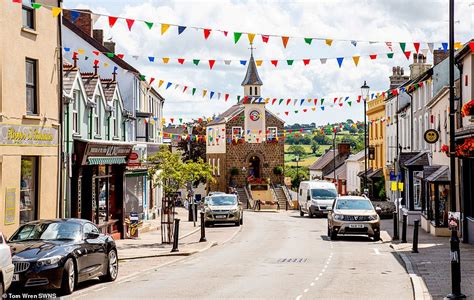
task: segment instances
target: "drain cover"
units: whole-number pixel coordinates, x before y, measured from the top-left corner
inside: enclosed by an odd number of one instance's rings
[[[308,261],[308,259],[306,258],[281,258],[277,260],[277,263],[304,263]]]

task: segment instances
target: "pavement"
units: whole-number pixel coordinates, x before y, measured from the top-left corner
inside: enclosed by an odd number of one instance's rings
[[[300,217],[297,211],[282,211],[278,213],[265,213],[245,211],[244,225],[240,227],[228,226],[219,226],[207,228],[206,235],[209,241],[216,241],[216,246],[190,256],[174,257],[154,257],[139,259],[131,259],[120,262],[120,276],[115,282],[82,284],[69,298],[92,299],[291,299],[301,300],[308,299],[414,299],[410,278],[389,244],[381,241],[376,242],[366,237],[342,237],[332,242],[326,235],[327,222],[325,218],[311,219],[307,217]],[[182,240],[180,248],[195,246],[199,234],[192,234]]]
[[[451,293],[451,276],[450,253],[450,245],[448,237],[436,237],[419,228],[419,238],[418,253],[412,253],[413,233],[413,226],[408,226],[407,231],[407,243],[400,243],[400,240],[392,241],[393,231],[393,220],[382,220],[382,228],[386,230],[388,234],[381,237],[384,241],[390,243],[391,247],[396,251],[403,261],[412,279],[415,292],[416,299],[442,299]],[[469,299],[474,299],[474,245],[460,243],[461,270],[461,292]]]

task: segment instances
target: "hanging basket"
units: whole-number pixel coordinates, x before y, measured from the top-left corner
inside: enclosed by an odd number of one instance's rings
[[[474,100],[471,100],[462,106],[461,113],[462,117],[470,116],[474,116]]]

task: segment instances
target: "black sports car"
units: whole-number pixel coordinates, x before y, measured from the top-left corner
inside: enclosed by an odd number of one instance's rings
[[[52,220],[39,220],[22,225],[9,239],[14,267],[13,286],[21,289],[25,287],[33,287],[61,289],[61,294],[71,294],[77,283],[97,277],[104,281],[114,281],[118,274],[118,258],[115,243],[112,237],[100,233],[97,227],[89,221],[80,219],[56,219]]]

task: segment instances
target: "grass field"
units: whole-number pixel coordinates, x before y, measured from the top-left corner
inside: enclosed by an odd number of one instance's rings
[[[306,154],[305,156],[300,158],[298,165],[302,167],[307,167],[314,163],[314,162],[320,157],[313,154],[312,155],[311,146],[309,145],[301,145],[305,148]],[[287,152],[290,145],[285,145],[285,165],[290,166],[296,166],[296,162],[294,161],[295,157],[293,154]],[[318,149],[319,154],[324,153],[326,149],[330,148],[332,146],[326,145],[321,145],[319,151]]]

